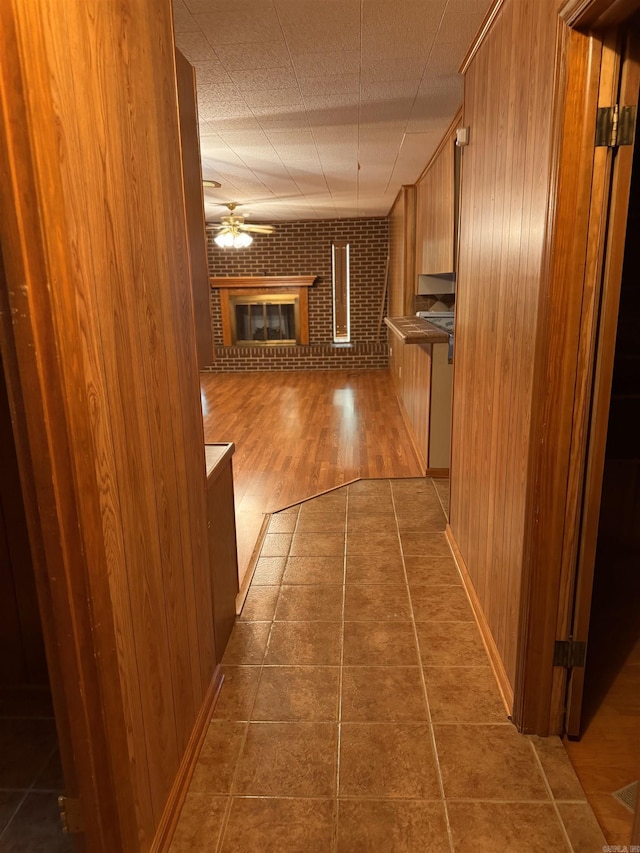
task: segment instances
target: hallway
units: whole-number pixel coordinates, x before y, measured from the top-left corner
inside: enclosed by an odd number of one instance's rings
[[[604,840],[559,740],[522,737],[509,723],[444,533],[446,486],[441,480],[361,480],[272,515],[241,616],[237,622],[223,661],[225,680],[175,836],[172,853],[188,851],[319,853],[462,851],[601,851]]]

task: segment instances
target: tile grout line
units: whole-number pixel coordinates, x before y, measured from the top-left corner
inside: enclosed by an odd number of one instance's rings
[[[453,837],[451,828],[440,763],[435,738],[435,734],[422,662],[412,601],[406,568],[404,551],[400,531],[393,488],[390,481],[391,495],[403,569],[406,590],[409,602],[411,621],[419,663],[420,673],[429,727],[431,744],[445,818],[448,839],[451,853],[454,853]]]
[[[446,518],[448,523],[449,519],[448,509],[446,509],[442,500],[440,493],[435,485],[434,478],[430,478],[431,483],[434,490],[439,503]]]
[[[568,849],[571,853],[575,853],[574,848],[557,805],[556,799],[553,792],[539,754],[531,740],[527,737],[531,749],[534,755],[534,759],[541,773],[545,787],[549,796],[555,814],[568,847]]]
[[[269,634],[262,655],[255,693],[247,716],[246,727],[239,749],[234,770],[229,788],[228,800],[226,804],[215,853],[221,853],[229,823],[229,819],[235,792],[234,791],[239,771],[240,763],[248,737],[261,680],[265,661],[269,646],[277,607],[280,596],[284,571],[278,583],[278,593],[270,623]],[[285,561],[285,572],[286,570],[286,562],[290,553],[294,535],[298,525],[300,514],[299,508],[292,536]],[[262,556],[260,552],[258,559]]]

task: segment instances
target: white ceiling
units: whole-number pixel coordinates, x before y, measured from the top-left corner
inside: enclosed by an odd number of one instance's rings
[[[221,189],[205,189],[206,220],[215,221],[224,213],[223,202],[240,202],[240,212],[254,221],[311,219],[387,215],[401,185],[414,183],[440,140],[462,100],[462,80],[457,70],[493,0],[233,0],[173,0],[177,46],[196,69],[203,177],[221,182]]]

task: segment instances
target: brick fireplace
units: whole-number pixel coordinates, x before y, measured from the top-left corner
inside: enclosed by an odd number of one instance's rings
[[[315,276],[256,276],[228,277],[212,277],[210,281],[212,288],[219,290],[223,346],[228,347],[303,346],[309,344],[308,299],[308,289],[314,284]]]
[[[211,302],[216,360],[208,369],[213,371],[289,370],[308,369],[362,369],[387,367],[388,357],[385,336],[377,334],[385,280],[385,264],[388,248],[388,220],[381,218],[276,222],[276,232],[271,235],[260,235],[249,248],[235,251],[218,249],[209,234],[207,247],[211,282]],[[312,284],[301,289],[306,292],[308,316],[308,338],[295,343],[261,342],[232,343],[229,298],[234,292],[230,279],[283,278],[300,276],[312,279]],[[332,314],[331,245],[335,241],[348,241],[351,253],[351,308],[352,328],[351,343],[333,343]]]

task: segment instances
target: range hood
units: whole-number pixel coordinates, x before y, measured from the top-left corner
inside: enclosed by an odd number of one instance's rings
[[[455,294],[456,273],[452,272],[435,274],[418,274],[418,295],[436,295]]]

